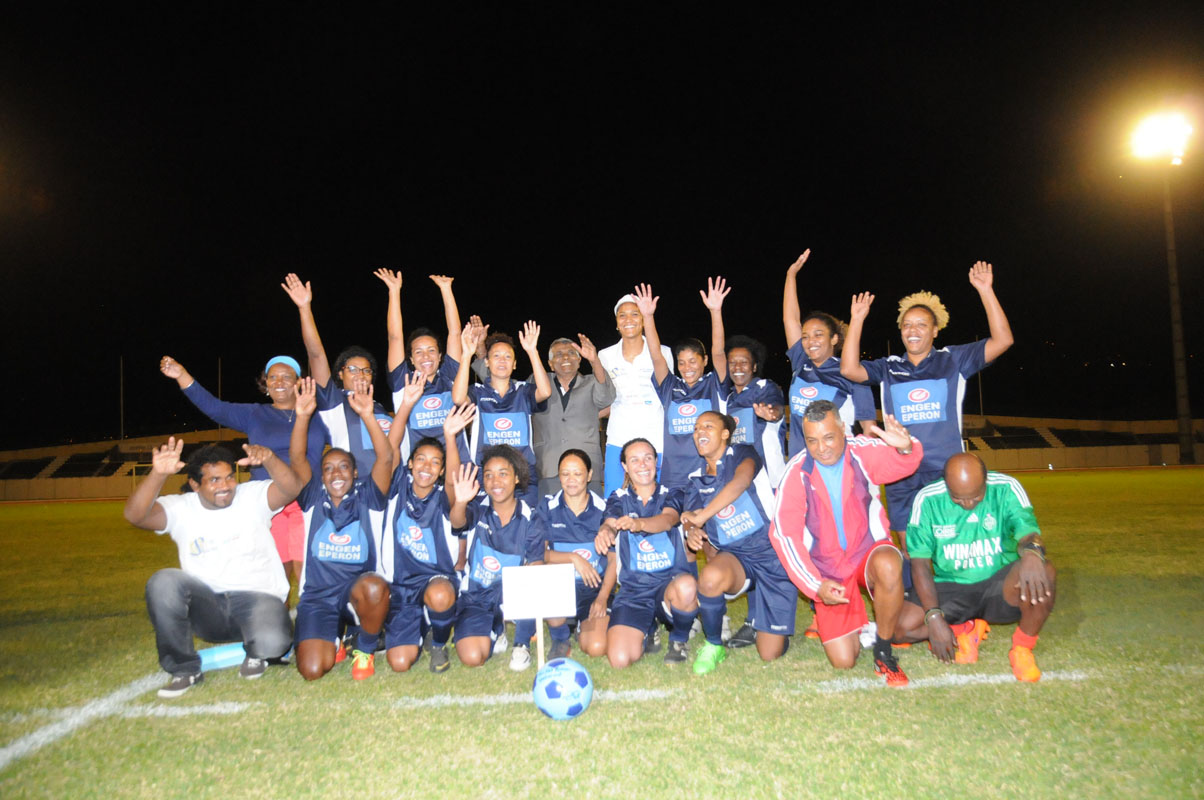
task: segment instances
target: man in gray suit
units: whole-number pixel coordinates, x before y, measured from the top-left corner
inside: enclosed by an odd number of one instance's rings
[[[552,372],[553,395],[544,403],[544,409],[532,414],[533,430],[532,442],[539,474],[539,491],[541,495],[554,493],[560,490],[558,467],[561,454],[567,449],[579,449],[588,454],[592,462],[593,475],[589,488],[601,495],[603,488],[603,467],[599,431],[599,413],[608,408],[615,398],[615,390],[598,358],[597,349],[585,335],[578,334],[580,345],[566,338],[558,338],[550,344],[548,364]],[[593,375],[582,374],[579,369],[583,358],[590,363]]]

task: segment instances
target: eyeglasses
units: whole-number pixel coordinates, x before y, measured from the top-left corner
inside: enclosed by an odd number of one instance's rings
[[[353,376],[360,374],[369,375],[373,375],[373,370],[369,367],[361,367],[354,365],[344,365],[343,370]]]

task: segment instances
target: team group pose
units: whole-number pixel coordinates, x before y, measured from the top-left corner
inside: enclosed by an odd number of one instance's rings
[[[268,405],[225,403],[210,395],[170,356],[159,366],[210,419],[246,433],[253,484],[233,484],[233,456],[203,448],[185,463],[177,440],[155,451],[155,467],[127,502],[126,516],[136,527],[172,532],[180,547],[182,569],[148,583],[148,607],[170,682],[160,695],[176,697],[202,680],[191,637],[244,641],[248,659],[239,673],[251,679],[280,656],[280,616],[290,575],[297,583],[292,662],[307,681],[323,677],[350,653],[354,680],[372,677],[379,649],[393,672],[406,673],[427,653],[429,670],[439,675],[453,664],[477,667],[509,648],[501,571],[508,566],[568,563],[575,569],[576,615],[546,620],[553,659],[578,651],[620,669],[661,650],[666,665],[688,662],[696,633],[693,673],[715,673],[733,647],[753,644],[763,662],[779,660],[790,649],[800,592],[815,605],[814,627],[831,666],[849,670],[872,644],[874,669],[890,687],[908,684],[893,647],[926,641],[939,662],[973,663],[992,624],[1017,624],[1008,659],[1017,680],[1039,680],[1033,648],[1054,604],[1056,576],[1023,488],[962,450],[961,409],[966,381],[1010,348],[1012,333],[995,291],[992,265],[978,261],[968,275],[985,308],[990,337],[972,344],[935,347],[949,316],[937,295],[918,291],[898,303],[904,355],[862,360],[859,346],[874,294],[853,294],[848,327],[826,311],[799,312],[799,281],[810,250],[787,268],[781,313],[792,377],[788,392],[763,376],[767,349],[749,336],[726,337],[722,310],[733,289],[719,276],[699,292],[711,325],[710,345],[682,336],[672,350],[663,345],[653,287],[640,283],[613,306],[618,343],[598,350],[584,334],[559,338],[541,355],[539,324],[527,320],[515,340],[473,316],[463,325],[450,276],[432,275],[445,312],[446,348],[432,330],[403,331],[401,274],[384,268],[373,273],[386,287],[387,374],[394,414],[373,399],[378,360],[365,347],[347,346],[330,365],[314,318],[314,287],[291,272],[281,286],[298,311],[309,376],[290,355],[269,359],[260,380]],[[190,576],[236,504],[241,509],[238,547],[277,553],[254,577],[272,622],[215,620],[214,603],[250,602],[229,589],[246,567],[212,557]],[[188,525],[176,521],[179,500],[158,496],[170,474],[186,468],[193,494]],[[514,620],[511,670],[529,668],[535,620]],[[727,605],[747,596],[748,620],[729,637]],[[529,361],[530,379],[515,380],[519,348]],[[605,448],[599,447],[598,418],[607,418]],[[804,288],[818,286],[820,275],[808,269]]]

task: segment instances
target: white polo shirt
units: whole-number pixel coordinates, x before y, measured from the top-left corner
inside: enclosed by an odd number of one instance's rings
[[[166,513],[166,528],[155,533],[168,533],[177,544],[181,570],[205,583],[216,592],[252,591],[272,594],[285,601],[289,592],[289,585],[270,531],[271,520],[275,513],[268,505],[267,491],[272,482],[265,480],[238,484],[232,504],[224,509],[206,509],[195,492],[160,497],[157,501]]]
[[[643,348],[633,361],[629,362],[623,357],[621,341],[600,351],[599,360],[610,376],[616,391],[607,426],[607,444],[620,447],[634,438],[644,438],[651,442],[658,453],[663,452],[664,409],[652,381],[654,369],[646,338],[642,337]],[[667,364],[673,364],[672,351],[667,346],[661,345],[661,350]]]

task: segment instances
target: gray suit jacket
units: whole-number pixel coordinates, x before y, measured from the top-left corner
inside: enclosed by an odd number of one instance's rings
[[[540,479],[557,476],[559,459],[564,450],[576,448],[585,451],[591,459],[595,475],[602,475],[603,465],[600,443],[598,412],[611,405],[615,397],[615,389],[611,380],[601,385],[593,376],[579,372],[569,393],[567,407],[563,408],[558,380],[554,374],[548,373],[553,385],[553,392],[546,402],[546,409],[532,414],[532,443]]]

